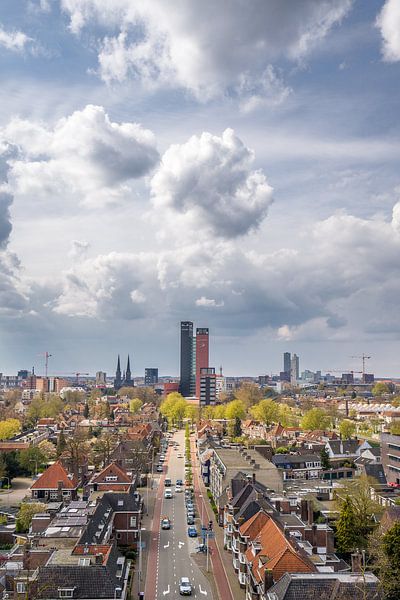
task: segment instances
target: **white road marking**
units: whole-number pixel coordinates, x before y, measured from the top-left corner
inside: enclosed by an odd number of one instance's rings
[[[181,549],[181,547],[185,545],[185,543],[180,541],[178,543],[179,549]]]
[[[168,548],[170,544],[169,540],[165,546],[164,544],[164,548]]]
[[[200,593],[207,596],[207,592],[206,590],[202,590],[200,583],[199,585],[199,589]]]
[[[170,593],[170,587],[169,584],[167,590],[163,591],[163,594],[164,596]]]

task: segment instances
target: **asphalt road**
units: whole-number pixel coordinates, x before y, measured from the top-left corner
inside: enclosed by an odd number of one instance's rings
[[[175,493],[174,489],[176,480],[181,478],[184,482],[184,458],[177,458],[178,453],[184,455],[184,432],[180,431],[175,434],[173,439],[179,442],[178,450],[169,448],[163,474],[157,482],[159,486],[156,500],[155,515],[151,534],[154,541],[158,536],[158,544],[154,543],[150,552],[156,552],[157,556],[150,557],[148,565],[147,578],[152,580],[146,582],[146,589],[149,593],[145,598],[161,600],[166,600],[179,598],[179,582],[181,577],[188,577],[192,585],[192,598],[208,600],[213,600],[214,598],[210,584],[193,559],[193,555],[200,542],[200,538],[189,538],[187,532],[185,501],[185,493]],[[172,487],[173,499],[164,499],[165,486],[164,482],[165,477],[169,477],[173,483]],[[170,530],[161,530],[161,524],[159,514],[161,518],[168,517],[171,521],[172,526]],[[198,532],[200,531],[200,521],[197,513],[196,524]]]
[[[2,490],[0,493],[0,506],[2,507],[9,506],[14,507],[18,507],[26,495],[30,495],[29,489],[33,482],[33,479],[24,477],[17,477],[12,480],[12,486],[10,490]]]

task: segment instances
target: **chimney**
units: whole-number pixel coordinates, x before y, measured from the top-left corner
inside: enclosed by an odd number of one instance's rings
[[[307,522],[308,518],[308,501],[305,499],[301,499],[300,508],[300,512],[301,520],[305,523]]]
[[[357,552],[351,554],[351,562],[352,572],[354,573],[358,573],[362,572],[362,558],[361,553]]]
[[[272,570],[268,569],[266,569],[264,573],[264,592],[266,592],[271,588],[274,583]]]
[[[103,563],[103,554],[101,553],[97,553],[95,557],[95,564],[100,565],[104,564]]]
[[[280,500],[276,500],[275,503],[276,510],[280,513],[281,511],[281,504]]]
[[[256,474],[254,473],[252,473],[252,481],[254,485],[256,482]]]
[[[313,503],[311,499],[307,500],[307,506],[308,518],[308,522],[311,526],[313,524],[314,518]]]
[[[62,495],[63,481],[58,481],[57,487],[57,491],[58,501],[62,501],[63,497]]]

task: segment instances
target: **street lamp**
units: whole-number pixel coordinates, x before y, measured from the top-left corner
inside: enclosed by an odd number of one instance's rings
[[[203,496],[204,495],[200,494],[197,496],[202,499],[201,502],[201,523],[203,526],[203,509],[204,507]]]
[[[139,547],[138,574],[138,592],[140,595],[141,589],[142,569],[142,531],[146,531],[146,528],[142,527],[139,530]]]

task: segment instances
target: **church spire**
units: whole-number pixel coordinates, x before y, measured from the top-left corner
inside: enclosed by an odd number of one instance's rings
[[[125,377],[125,381],[127,385],[131,385],[132,383],[131,375],[130,360],[129,354],[128,353],[126,372]]]
[[[115,378],[114,381],[114,388],[117,390],[121,388],[122,382],[121,374],[120,361],[120,356],[118,355],[117,365]]]

